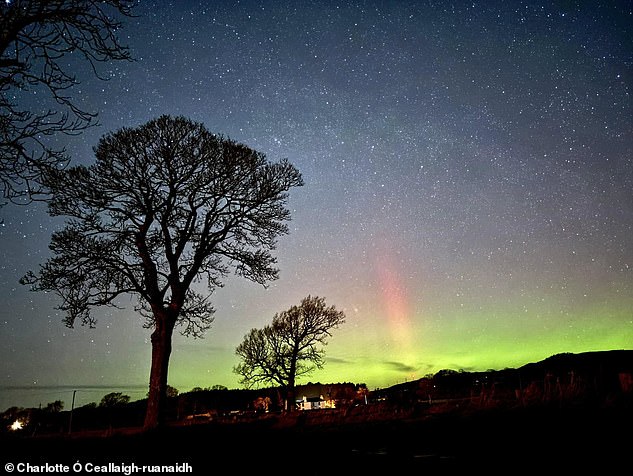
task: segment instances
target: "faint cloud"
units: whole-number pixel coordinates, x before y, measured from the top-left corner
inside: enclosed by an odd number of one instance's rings
[[[355,363],[354,362],[347,359],[340,358],[334,357],[327,357],[326,360],[328,362],[336,364],[343,364],[347,365]]]
[[[400,372],[412,373],[417,371],[418,369],[415,367],[401,362],[389,361],[385,361],[384,364],[394,370]]]

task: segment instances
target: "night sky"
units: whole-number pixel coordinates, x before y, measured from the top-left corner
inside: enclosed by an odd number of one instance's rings
[[[96,80],[87,64],[68,57],[82,83],[71,91],[81,107],[99,113],[100,125],[76,137],[57,137],[56,144],[66,146],[74,164],[92,164],[92,148],[102,135],[124,126],[137,126],[163,114],[182,115],[266,154],[272,162],[287,157],[303,174],[305,185],[290,192],[290,233],[280,239],[276,252],[281,277],[266,288],[234,276],[214,292],[215,320],[204,339],[175,338],[168,383],[181,391],[216,385],[239,388],[234,350],[249,330],[270,323],[274,315],[314,294],[347,313],[347,322],[334,332],[326,351],[326,366],[303,381],[366,383],[371,391],[445,369],[483,370],[515,367],[559,353],[633,348],[633,3],[623,0],[598,2],[442,1],[248,1],[143,1],[118,34],[137,61],[110,63],[101,69],[110,81]],[[62,222],[48,217],[44,204],[0,208],[0,293],[0,411],[12,405],[33,406],[61,399],[68,409],[75,389],[77,406],[96,401],[110,391],[121,391],[136,399],[146,395],[150,361],[149,333],[133,310],[134,298],[126,310],[96,309],[97,329],[64,327],[55,294],[33,293],[17,279],[47,260],[50,235]],[[44,107],[41,94],[30,94],[33,109]]]

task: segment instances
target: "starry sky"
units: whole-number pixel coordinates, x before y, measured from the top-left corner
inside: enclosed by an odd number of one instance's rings
[[[80,107],[99,113],[99,125],[78,136],[54,139],[71,153],[72,163],[90,165],[98,138],[123,126],[138,126],[162,114],[182,115],[266,154],[273,161],[286,157],[302,172],[305,185],[290,192],[290,233],[280,239],[276,253],[281,277],[266,288],[233,276],[214,292],[215,320],[204,339],[175,338],[168,383],[181,391],[216,385],[239,388],[234,350],[251,328],[260,328],[307,295],[318,295],[347,314],[347,322],[334,332],[326,349],[326,366],[302,381],[366,383],[373,390],[447,369],[471,371],[515,367],[559,353],[633,348],[633,5],[631,1],[331,1],[141,1],[118,35],[136,60],[102,65],[107,82],[96,79],[86,63],[68,57],[81,83],[71,91]],[[0,308],[0,409],[63,400],[69,409],[74,389],[78,407],[115,390],[140,399],[146,394],[150,360],[149,332],[129,301],[127,310],[97,309],[97,329],[64,327],[55,294],[32,293],[17,280],[48,258],[49,235],[63,223],[47,216],[44,204],[0,208],[0,288],[5,300]],[[26,94],[32,108],[44,107],[40,94]]]

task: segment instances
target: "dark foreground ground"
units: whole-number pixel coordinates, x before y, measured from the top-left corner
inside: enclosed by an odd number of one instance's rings
[[[120,475],[126,468],[122,464],[174,466],[188,463],[194,474],[219,475],[263,474],[308,476],[317,475],[466,474],[470,472],[478,474],[621,474],[623,468],[631,467],[633,455],[633,408],[628,404],[620,407],[596,408],[566,408],[546,407],[480,410],[473,412],[448,411],[438,414],[395,416],[391,419],[346,421],[343,417],[327,418],[305,415],[294,417],[271,416],[247,422],[214,423],[174,426],[149,434],[130,429],[117,431],[110,435],[41,436],[36,438],[10,438],[0,441],[0,460],[7,475],[7,463],[52,464],[69,464],[71,475],[73,463],[100,465],[116,464]],[[141,474],[144,469],[138,468],[134,474]]]

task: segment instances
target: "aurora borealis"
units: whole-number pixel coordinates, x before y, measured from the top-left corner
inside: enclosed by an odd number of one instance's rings
[[[170,366],[170,384],[181,391],[216,385],[238,388],[235,349],[249,329],[262,326],[309,294],[321,296],[348,315],[346,324],[334,332],[326,351],[326,366],[305,381],[366,383],[371,390],[445,369],[483,370],[515,367],[559,353],[633,348],[633,27],[632,2],[372,1],[142,1],[119,34],[136,61],[105,66],[109,81],[100,81],[79,61],[78,86],[71,92],[82,106],[99,113],[99,125],[78,136],[55,138],[70,151],[73,163],[89,164],[99,136],[124,126],[136,126],[162,114],[183,115],[266,154],[272,161],[287,157],[301,172],[306,184],[290,193],[290,234],[281,238],[276,252],[281,277],[266,289],[239,278],[230,278],[213,295],[215,322],[203,340],[176,338]],[[98,400],[109,391],[122,391],[137,399],[145,396],[150,362],[149,333],[133,310],[133,299],[126,309],[96,311],[97,329],[64,328],[54,295],[37,294],[18,284],[18,279],[47,258],[50,234],[60,222],[46,216],[44,204],[0,208],[0,285],[6,300],[0,311],[0,408],[35,405],[61,399],[68,404],[75,388],[79,405]],[[39,95],[31,96],[32,108],[41,107]]]

